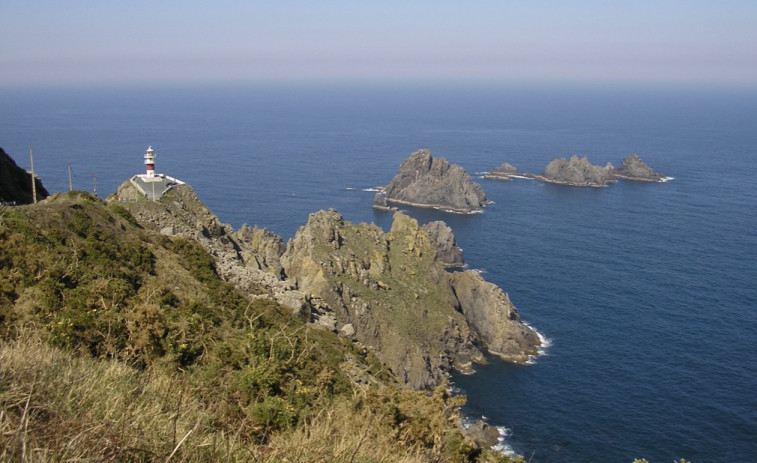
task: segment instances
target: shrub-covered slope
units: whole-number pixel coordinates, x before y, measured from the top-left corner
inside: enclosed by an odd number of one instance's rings
[[[474,452],[457,429],[459,398],[450,398],[443,386],[430,393],[400,389],[372,354],[327,331],[311,328],[272,300],[250,298],[217,276],[213,258],[192,238],[164,235],[141,227],[121,204],[103,202],[87,193],[56,195],[37,205],[3,209],[0,220],[0,460],[57,461],[81,459],[127,461],[464,461],[487,455]]]

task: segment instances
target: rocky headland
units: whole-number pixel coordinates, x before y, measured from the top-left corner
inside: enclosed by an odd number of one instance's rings
[[[490,203],[480,185],[474,182],[461,166],[448,163],[444,158],[433,158],[428,150],[423,149],[413,153],[401,164],[397,174],[387,186],[383,188],[386,203],[424,207],[431,207],[461,213],[468,213],[482,210],[485,205]]]
[[[14,160],[0,147],[0,203],[21,204],[30,204],[34,202],[33,191],[30,173],[18,166]],[[48,192],[42,184],[41,180],[35,176],[36,200],[41,200],[49,196]]]
[[[217,273],[249,297],[271,299],[286,307],[309,324],[344,336],[374,353],[402,383],[416,389],[431,388],[444,380],[453,368],[470,371],[474,362],[485,362],[485,353],[511,361],[526,361],[529,355],[535,355],[540,342],[535,332],[521,323],[515,308],[501,290],[472,271],[449,273],[446,268],[464,266],[462,254],[450,229],[442,222],[433,222],[421,228],[414,219],[396,212],[391,230],[386,234],[375,225],[348,223],[334,210],[311,214],[308,221],[284,247],[282,238],[266,230],[244,226],[238,231],[220,221],[197,197],[189,185],[174,186],[160,201],[134,201],[133,186],[127,180],[109,200],[126,207],[142,226],[168,236],[194,239],[214,257]]]

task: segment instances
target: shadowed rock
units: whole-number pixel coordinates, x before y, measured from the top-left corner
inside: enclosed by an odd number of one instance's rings
[[[0,203],[29,204],[34,203],[33,190],[31,180],[31,174],[17,165],[13,159],[0,147]],[[49,194],[38,177],[35,176],[36,200],[42,200],[49,196]]]

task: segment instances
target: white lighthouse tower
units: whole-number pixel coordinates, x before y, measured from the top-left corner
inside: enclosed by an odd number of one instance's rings
[[[149,146],[144,156],[144,162],[146,169],[146,175],[151,178],[155,176],[155,155],[153,150],[151,146]]]
[[[155,169],[155,153],[150,145],[144,155],[144,162],[146,173],[135,175],[130,179],[131,184],[135,187],[139,193],[148,199],[154,201],[158,200],[170,189],[175,186],[185,184],[182,181],[164,174],[156,174]]]

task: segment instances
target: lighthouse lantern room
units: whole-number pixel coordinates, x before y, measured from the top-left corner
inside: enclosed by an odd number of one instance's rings
[[[146,169],[146,175],[149,177],[155,177],[155,155],[153,150],[151,146],[149,146],[144,156],[144,162]]]

